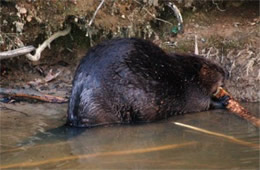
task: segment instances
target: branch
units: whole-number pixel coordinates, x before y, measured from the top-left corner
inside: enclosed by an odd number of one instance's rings
[[[69,26],[69,27],[62,31],[59,31],[55,33],[41,44],[36,50],[35,54],[34,55],[28,54],[26,54],[26,56],[29,60],[33,61],[37,61],[39,60],[41,56],[41,52],[48,46],[49,46],[52,41],[60,37],[60,36],[64,36],[68,34],[69,34],[69,33],[71,30],[71,26]]]
[[[35,47],[31,46],[26,46],[24,47],[23,47],[16,49],[8,51],[2,52],[0,52],[0,60],[5,59],[12,58],[18,56],[24,55],[29,53],[33,51],[34,49],[35,51]]]
[[[55,103],[66,103],[68,100],[65,98],[51,95],[43,94],[39,92],[32,90],[16,89],[12,89],[0,88],[0,94],[15,97],[21,97],[25,98],[34,99],[46,102]]]

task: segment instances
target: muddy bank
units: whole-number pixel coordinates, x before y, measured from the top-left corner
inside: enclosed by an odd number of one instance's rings
[[[9,0],[7,1],[1,1],[1,14],[0,50],[4,51],[16,48],[21,45],[33,45],[36,47],[56,31],[64,29],[68,24],[73,27],[69,35],[60,38],[51,43],[51,48],[44,50],[39,61],[35,62],[29,61],[23,56],[6,60],[1,60],[1,78],[0,83],[2,87],[27,88],[32,88],[45,93],[68,97],[71,87],[71,82],[75,68],[80,59],[86,52],[88,48],[103,40],[115,37],[139,37],[149,39],[159,45],[166,50],[170,52],[194,53],[194,36],[197,35],[198,39],[199,53],[221,64],[229,74],[229,79],[226,84],[226,89],[236,98],[243,101],[256,102],[260,102],[260,60],[259,51],[260,35],[258,30],[260,21],[259,14],[259,2],[223,3],[214,4],[211,2],[203,4],[202,3],[192,4],[181,2],[176,2],[183,16],[184,22],[184,33],[175,35],[174,31],[177,22],[172,11],[163,4],[156,6],[140,1],[106,1],[101,7],[91,25],[89,24],[93,15],[101,1],[81,1],[77,0],[61,1],[15,1]],[[53,73],[61,72],[58,77],[51,81],[46,83],[36,84],[37,79],[44,79],[48,74],[51,69]],[[170,22],[174,24],[172,25],[159,21],[156,17]]]

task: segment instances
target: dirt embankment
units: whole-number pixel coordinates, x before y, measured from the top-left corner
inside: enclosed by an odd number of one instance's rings
[[[156,6],[140,1],[105,1],[95,17],[92,24],[89,24],[97,8],[101,1],[91,0],[86,1],[76,0],[61,1],[57,0],[42,1],[32,0],[17,1],[11,0],[2,0],[0,22],[1,27],[0,36],[0,51],[4,51],[16,48],[22,45],[33,45],[36,47],[56,31],[64,29],[69,24],[73,26],[71,32],[68,36],[59,38],[52,43],[50,49],[44,49],[40,60],[36,62],[32,62],[28,60],[23,56],[6,60],[1,60],[1,78],[0,82],[2,87],[33,88],[43,92],[50,93],[62,96],[68,96],[71,86],[71,82],[76,65],[89,47],[105,39],[109,39],[115,37],[142,37],[153,41],[168,51],[186,53],[194,53],[194,36],[197,35],[198,39],[199,53],[221,64],[229,73],[229,79],[226,84],[226,89],[236,98],[243,101],[260,102],[260,83],[259,26],[260,22],[259,11],[259,2],[223,3],[218,2],[218,4],[210,2],[205,4],[201,3],[192,4],[184,3],[175,3],[180,9],[184,19],[184,33],[175,35],[173,34],[176,23],[176,19],[172,11],[163,4]],[[61,70],[61,74],[51,82],[39,84],[35,85],[36,79],[44,79],[52,69],[53,74]],[[158,20],[158,18],[171,22],[173,25],[167,24],[166,22]]]

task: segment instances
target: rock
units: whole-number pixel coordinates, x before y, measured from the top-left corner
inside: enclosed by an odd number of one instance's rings
[[[18,13],[22,14],[26,14],[27,12],[26,8],[18,6],[17,4],[16,6],[15,6],[18,12]]]
[[[3,20],[3,25],[7,25],[8,23],[8,21],[7,20]]]
[[[22,7],[22,8],[19,9],[19,13],[24,14],[28,13],[27,12],[27,10],[26,9]]]
[[[21,31],[22,33],[23,29],[24,23],[19,22],[15,21],[14,23],[16,27],[16,31],[20,33]]]
[[[26,18],[27,22],[31,22],[32,18],[31,14],[30,16],[29,14]]]

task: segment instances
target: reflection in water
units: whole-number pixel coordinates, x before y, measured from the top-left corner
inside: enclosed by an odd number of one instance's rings
[[[213,136],[183,127],[177,126],[171,122],[181,122],[190,125],[231,136],[243,141],[259,146],[259,130],[245,121],[228,113],[227,111],[219,110],[173,117],[168,120],[148,124],[128,125],[118,125],[88,129],[80,128],[73,128],[62,126],[64,121],[64,115],[66,112],[66,105],[36,104],[22,104],[17,106],[13,109],[25,109],[19,107],[26,107],[26,111],[29,116],[6,110],[1,111],[1,146],[0,168],[19,168],[17,167],[49,169],[47,168],[63,169],[68,168],[79,169],[83,168],[87,169],[91,168],[114,169],[132,168],[137,169],[190,168],[197,169],[224,168],[259,169],[259,147],[254,147],[242,145],[229,140],[220,136]],[[249,108],[252,113],[259,114],[259,104],[246,104],[247,108]],[[43,112],[35,113],[35,108],[52,110],[52,115]],[[13,107],[10,104],[5,107]]]
[[[82,128],[80,128],[70,127],[66,125],[61,125],[59,127],[47,130],[43,132],[40,132],[35,135],[30,137],[18,145],[20,146],[33,145],[36,143],[39,144],[43,142],[43,143],[47,143],[56,142],[58,138],[59,141],[67,141],[71,139],[72,138],[74,138],[82,133],[88,129]]]

